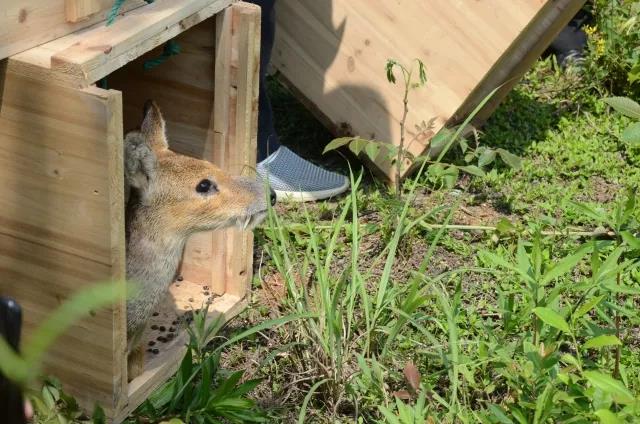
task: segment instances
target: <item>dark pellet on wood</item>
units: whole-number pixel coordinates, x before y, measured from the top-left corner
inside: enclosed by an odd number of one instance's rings
[[[175,319],[173,322],[172,320],[172,325],[177,325],[178,323],[177,319],[176,321]]]
[[[166,327],[164,326],[160,326],[159,329],[159,331],[163,332],[166,331]]]
[[[153,349],[149,348],[148,347],[147,352],[152,352],[152,350]]]
[[[163,343],[167,342],[166,341],[166,338],[164,336],[160,336],[156,339],[159,341]]]
[[[208,296],[210,293],[207,291],[206,290],[203,294],[206,296]]]
[[[176,280],[179,282],[183,281],[183,277],[182,275],[178,275]]]
[[[205,290],[209,290],[209,286],[203,286],[204,291]]]
[[[157,312],[153,312],[152,316],[157,316],[160,314]]]
[[[176,328],[174,327],[170,327],[169,330],[169,332],[174,333],[176,330]]]
[[[148,344],[149,346],[153,346],[155,345],[155,341],[151,340],[153,341],[149,341]]]
[[[188,301],[190,302],[194,302],[194,299],[193,298],[189,298]]]
[[[158,326],[154,324],[154,326],[153,324],[150,328],[153,330],[157,330],[158,328]]]
[[[158,354],[159,353],[159,349],[155,348],[151,351],[155,354]]]

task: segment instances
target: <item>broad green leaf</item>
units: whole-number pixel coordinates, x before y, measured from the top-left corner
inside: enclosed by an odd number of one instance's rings
[[[573,319],[577,319],[580,318],[586,314],[599,304],[605,296],[604,295],[600,296],[594,297],[588,300],[584,303],[577,309],[573,315]]]
[[[588,217],[600,223],[605,222],[607,218],[604,212],[600,210],[596,210],[582,203],[574,202],[569,202],[569,204],[574,210],[580,214]]]
[[[576,358],[572,355],[568,354],[563,354],[560,359],[562,362],[575,366],[576,368],[580,368],[580,365]]]
[[[365,152],[367,156],[371,161],[375,161],[378,155],[381,148],[381,146],[379,142],[371,142],[367,144],[365,148]]]
[[[535,281],[524,271],[520,269],[509,262],[503,258],[491,252],[487,251],[480,251],[479,256],[483,262],[499,267],[516,272],[520,276],[527,281],[531,283]]]
[[[501,149],[497,149],[497,153],[499,154],[501,158],[507,165],[516,170],[521,169],[522,165],[522,159],[516,155],[504,149],[499,148]]]
[[[629,390],[619,381],[608,375],[595,371],[585,371],[584,375],[593,386],[608,394],[612,395],[617,402],[623,404],[633,403],[636,400]]]
[[[348,145],[349,149],[354,153],[354,155],[358,156],[362,151],[370,142],[369,140],[362,139],[358,138],[354,138]]]
[[[501,407],[495,404],[488,404],[488,408],[489,410],[493,416],[493,418],[496,418],[500,423],[507,424],[513,424],[513,422],[505,413]]]
[[[496,155],[496,151],[488,148],[484,150],[484,151],[480,156],[478,160],[478,165],[479,167],[483,167],[491,163],[495,160]]]
[[[622,345],[622,342],[614,335],[601,335],[588,340],[583,346],[588,349],[591,348],[600,348],[610,346]]]
[[[570,329],[567,323],[562,316],[553,310],[549,308],[545,307],[538,307],[533,309],[533,312],[545,323],[549,325],[566,333],[571,333]]]
[[[542,285],[545,285],[559,277],[569,272],[574,269],[577,264],[589,251],[593,247],[589,244],[585,244],[575,253],[571,255],[564,258],[557,263],[549,271],[544,274],[541,281]]]
[[[614,109],[618,112],[628,117],[638,120],[640,120],[640,105],[636,102],[626,97],[610,97],[602,100],[608,104]]]
[[[620,419],[619,419],[617,415],[609,410],[605,409],[600,409],[594,413],[599,419],[600,422],[604,424],[621,424],[624,422]]]
[[[628,144],[633,147],[640,147],[640,121],[632,124],[624,130],[620,138],[623,142]]]
[[[640,248],[640,238],[639,238],[635,236],[629,231],[621,231],[620,234],[624,242],[628,244],[631,248],[635,250],[639,250]]]
[[[481,177],[485,176],[485,172],[477,166],[469,165],[470,166],[465,166],[459,167],[459,169],[469,174]]]
[[[351,143],[351,141],[357,139],[353,137],[340,137],[342,138],[337,138],[328,143],[325,147],[323,151],[323,155],[330,151],[335,150],[350,143]]]
[[[506,234],[516,230],[516,226],[511,222],[507,219],[503,217],[503,218],[500,219],[496,225],[496,230],[501,234]]]

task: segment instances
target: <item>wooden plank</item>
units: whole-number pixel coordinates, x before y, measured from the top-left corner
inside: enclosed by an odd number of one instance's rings
[[[81,91],[54,86],[8,72],[0,117],[0,177],[3,181],[0,191],[0,292],[15,297],[24,308],[26,338],[36,326],[64,300],[81,287],[100,281],[124,279],[124,258],[123,199],[121,105],[119,93],[94,89]],[[81,405],[91,409],[96,401],[100,402],[108,413],[115,411],[117,399],[127,386],[122,372],[125,350],[125,300],[114,306],[100,311],[77,323],[55,343],[45,359],[46,371],[60,378],[67,391],[77,397]]]
[[[75,23],[89,18],[92,15],[106,9],[111,7],[114,3],[110,0],[65,0],[65,15],[67,22]]]
[[[229,172],[238,175],[255,167],[256,157],[259,49],[259,8],[247,3],[237,3],[216,16],[216,31],[215,94],[211,126],[214,130],[208,132],[202,156]],[[242,298],[247,294],[252,274],[253,240],[251,232],[229,229],[229,230],[200,234],[188,241],[180,272],[185,278],[208,282],[214,293],[230,293]]]
[[[135,10],[124,16],[115,24],[110,27],[100,27],[83,36],[79,42],[52,56],[51,63],[53,72],[67,73],[75,77],[80,84],[90,84],[119,68],[130,61],[132,57],[137,57],[172,38],[192,26],[212,16],[230,4],[230,0],[156,0],[150,7],[137,13]],[[109,40],[108,44],[104,45],[104,40]]]
[[[218,12],[229,5],[233,0],[157,0],[148,6],[126,13],[111,26],[97,25],[46,44],[13,57],[9,65],[11,70],[40,79],[49,80],[58,84],[79,88],[87,87],[131,61]]]
[[[277,3],[277,26],[273,62],[286,78],[338,128],[344,124],[363,137],[399,143],[403,88],[387,82],[384,70],[387,59],[395,59],[408,66],[417,57],[425,63],[429,80],[426,88],[412,91],[410,95],[406,146],[413,155],[421,155],[428,147],[430,137],[442,128],[473,94],[484,92],[483,98],[492,88],[488,84],[479,91],[475,89],[497,71],[496,63],[507,65],[521,44],[521,52],[527,51],[526,33],[535,39],[543,31],[533,32],[531,22],[549,22],[542,18],[550,8],[576,8],[585,0],[516,0],[501,3],[499,8],[491,1],[446,0],[391,2],[363,0],[338,0],[333,2],[309,0],[282,0]],[[417,124],[430,121],[434,122],[430,132],[424,135],[415,130]],[[376,165],[389,179],[394,171],[388,162],[380,161]],[[557,14],[551,18],[554,25],[564,25],[568,19],[562,14]],[[507,72],[510,76],[515,69],[511,67]]]
[[[114,0],[2,0],[0,19],[0,59],[5,58],[87,27],[105,20],[108,11]],[[90,2],[102,6],[95,13],[80,21],[67,21],[66,8],[69,1],[80,2]],[[142,6],[146,4],[143,0],[127,0],[122,7],[123,12]]]

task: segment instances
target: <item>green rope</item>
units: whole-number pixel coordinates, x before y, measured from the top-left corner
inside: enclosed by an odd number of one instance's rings
[[[163,53],[159,57],[145,61],[143,66],[144,70],[150,70],[165,62],[172,56],[176,55],[180,53],[181,49],[177,42],[173,38],[164,45]]]
[[[108,26],[112,24],[115,20],[119,13],[123,5],[126,0],[115,0],[113,5],[107,16],[106,25]],[[144,0],[149,4],[154,2],[154,0],[153,0]]]

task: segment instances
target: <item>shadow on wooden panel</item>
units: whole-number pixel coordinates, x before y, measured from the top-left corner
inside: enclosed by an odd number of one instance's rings
[[[337,63],[347,63],[347,73],[354,73],[359,66],[367,66],[359,59],[365,50],[369,48],[365,41],[360,49],[349,52],[350,56],[339,58],[341,44],[346,32],[359,32],[347,16],[339,23],[333,20],[333,8],[334,0],[319,0],[312,3],[299,4],[300,9],[309,6],[308,21],[302,22],[295,16],[281,16],[277,19],[288,24],[278,26],[276,34],[278,40],[273,53],[274,61],[286,77],[280,77],[288,87],[296,87],[291,90],[312,113],[336,136],[353,135],[354,127],[349,120],[352,109],[360,110],[367,118],[372,132],[357,134],[363,137],[387,142],[398,123],[393,120],[390,109],[402,108],[401,101],[396,104],[388,104],[383,95],[366,82],[362,84],[350,84],[334,80],[331,76],[331,69]],[[299,53],[303,59],[295,61],[286,60],[287,51]],[[314,31],[304,31],[303,38],[297,27],[301,25],[313,26]],[[385,68],[371,70],[379,78],[384,78]],[[322,110],[332,110],[334,115],[344,118],[332,119],[324,114]],[[317,146],[307,148],[301,146],[301,150],[306,151],[323,150]],[[278,8],[276,13],[289,14],[290,8]],[[402,97],[402,86],[398,84],[398,97]],[[294,65],[297,69],[285,69]],[[304,145],[304,140],[298,144]],[[360,98],[359,102],[353,101]]]

